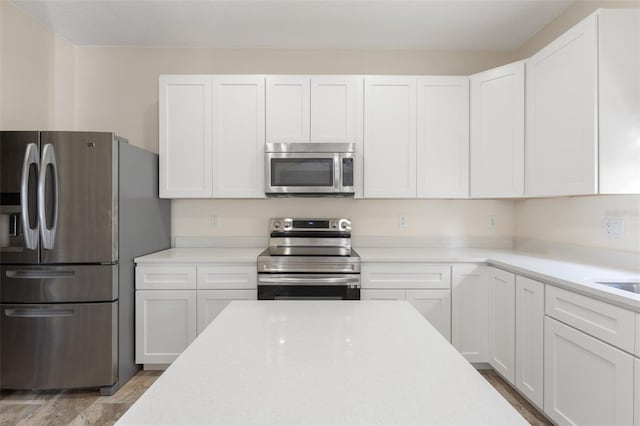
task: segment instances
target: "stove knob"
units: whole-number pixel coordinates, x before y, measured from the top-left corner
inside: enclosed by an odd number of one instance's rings
[[[341,229],[347,229],[347,224],[346,222],[342,222],[340,225]]]
[[[338,225],[336,222],[332,222],[331,225],[332,228],[335,229],[339,226]]]
[[[273,227],[276,229],[280,229],[281,225],[281,222],[280,221],[276,221],[273,223]]]

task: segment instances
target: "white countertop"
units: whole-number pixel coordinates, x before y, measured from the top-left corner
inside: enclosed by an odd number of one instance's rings
[[[265,248],[171,248],[133,259],[137,264],[155,263],[235,263],[256,262],[258,256]]]
[[[640,278],[640,270],[636,271],[623,270],[591,265],[573,260],[565,260],[510,250],[502,250],[474,248],[370,248],[355,248],[364,263],[387,262],[426,262],[449,263],[484,263],[538,280],[556,285],[600,299],[635,311],[640,313],[640,295],[597,284],[594,281],[615,280],[628,280]],[[140,264],[169,263],[246,263],[256,262],[258,254],[265,249],[259,248],[173,248],[137,258],[135,262]]]
[[[407,302],[377,301],[235,301],[230,304],[120,419],[119,425],[238,425],[329,424],[333,425],[484,424],[528,424],[448,342]]]

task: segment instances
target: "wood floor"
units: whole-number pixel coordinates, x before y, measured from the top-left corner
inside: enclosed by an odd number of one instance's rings
[[[1,391],[0,396],[0,425],[4,426],[15,425],[34,426],[47,425],[112,425],[140,396],[156,379],[162,373],[157,371],[141,371],[112,396],[99,396],[98,392],[94,391],[33,392],[29,391]],[[551,425],[551,423],[492,370],[480,370],[482,376],[528,421],[533,425]]]

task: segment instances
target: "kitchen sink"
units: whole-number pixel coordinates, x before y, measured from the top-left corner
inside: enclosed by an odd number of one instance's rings
[[[640,280],[636,280],[632,281],[596,281],[597,284],[599,284],[618,289],[635,293],[640,294]]]

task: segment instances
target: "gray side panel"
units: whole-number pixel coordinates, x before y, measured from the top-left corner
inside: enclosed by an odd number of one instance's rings
[[[119,261],[120,266],[119,275],[120,290],[119,295],[119,378],[118,387],[126,383],[138,369],[134,361],[135,357],[134,286],[134,258],[143,255],[170,247],[170,200],[158,199],[159,165],[158,155],[141,149],[124,142],[119,142]]]

